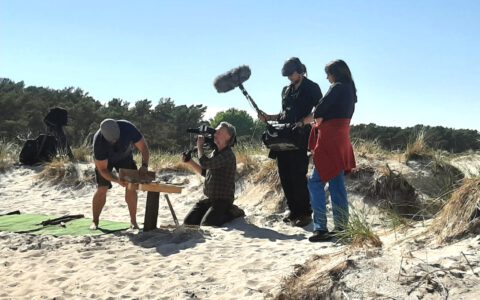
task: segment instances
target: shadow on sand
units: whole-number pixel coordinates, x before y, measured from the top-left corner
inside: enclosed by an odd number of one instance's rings
[[[243,234],[245,237],[257,239],[267,239],[271,241],[282,240],[299,240],[297,241],[304,240],[306,237],[302,234],[297,234],[289,235],[281,233],[271,229],[257,226],[248,222],[243,218],[238,218],[226,224],[227,227],[224,229],[228,231],[235,230],[243,231]]]
[[[137,234],[129,233],[128,237],[133,243],[135,245],[145,248],[155,248],[158,253],[163,256],[167,256],[178,253],[183,250],[195,247],[196,244],[205,242],[205,232],[198,227],[191,227],[181,226],[173,229],[165,229],[161,228],[146,232],[140,232]]]

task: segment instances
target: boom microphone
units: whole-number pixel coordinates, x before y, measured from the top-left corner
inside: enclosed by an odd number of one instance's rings
[[[250,68],[246,64],[241,66],[233,69],[225,73],[218,76],[214,81],[214,85],[218,93],[224,93],[232,90],[237,87],[242,86],[242,83],[249,79],[251,72]]]

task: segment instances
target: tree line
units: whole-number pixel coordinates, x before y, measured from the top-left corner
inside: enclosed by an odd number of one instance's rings
[[[147,99],[139,100],[134,103],[115,98],[106,103],[100,102],[81,89],[71,87],[58,90],[49,88],[30,86],[26,87],[23,81],[17,82],[7,79],[0,79],[0,137],[9,141],[15,141],[19,143],[26,138],[32,138],[45,131],[43,118],[52,107],[63,107],[69,111],[69,125],[64,128],[71,145],[76,146],[88,143],[98,128],[101,121],[106,118],[131,120],[143,133],[152,149],[171,151],[180,151],[192,145],[193,137],[186,132],[186,128],[195,128],[203,124],[208,124],[214,127],[224,120],[236,125],[239,142],[258,143],[266,126],[258,120],[254,120],[246,111],[233,108],[217,113],[211,120],[205,120],[206,105],[176,105],[171,98],[160,98],[156,104]],[[382,147],[392,150],[405,148],[420,132],[424,133],[427,144],[431,147],[457,153],[463,151],[480,149],[480,134],[475,130],[446,128],[439,126],[434,127],[419,125],[407,128],[379,126],[372,124],[359,124],[351,127],[352,138],[377,141]]]
[[[351,137],[365,140],[376,141],[384,148],[390,150],[405,150],[406,146],[417,138],[422,133],[426,143],[430,148],[443,150],[453,153],[458,153],[470,150],[480,150],[480,135],[477,130],[463,129],[455,129],[438,126],[433,126],[418,125],[411,127],[404,128],[385,126],[381,126],[372,123],[368,124],[351,125]]]

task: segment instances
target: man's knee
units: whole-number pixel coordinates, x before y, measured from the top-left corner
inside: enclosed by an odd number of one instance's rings
[[[106,186],[98,186],[97,189],[96,194],[99,196],[106,196],[106,195],[108,191],[108,187]]]

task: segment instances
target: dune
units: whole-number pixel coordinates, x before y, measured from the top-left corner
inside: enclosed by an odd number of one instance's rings
[[[430,221],[412,223],[402,229],[393,230],[384,224],[379,210],[363,201],[364,196],[352,188],[354,179],[350,179],[350,200],[359,207],[370,209],[368,218],[383,243],[383,247],[356,247],[343,243],[310,243],[307,238],[311,232],[311,225],[304,228],[292,227],[283,223],[282,195],[267,182],[249,180],[244,175],[237,183],[236,204],[245,210],[247,217],[237,219],[218,228],[175,226],[166,202],[161,196],[158,221],[159,229],[147,232],[130,230],[97,236],[53,236],[0,232],[0,299],[39,299],[47,298],[64,299],[81,298],[104,299],[130,298],[141,299],[294,299],[302,295],[320,295],[344,298],[404,298],[429,295],[434,298],[448,290],[450,296],[455,295],[465,299],[478,295],[478,277],[480,273],[479,237],[474,235],[446,245],[432,244],[426,231]],[[91,184],[72,185],[50,182],[41,177],[42,167],[23,167],[17,166],[0,175],[0,212],[18,210],[26,214],[45,214],[52,215],[81,214],[91,218],[91,200],[95,187]],[[177,215],[181,220],[197,200],[202,199],[202,182],[200,177],[184,172],[171,172],[166,175],[185,185],[182,193],[169,195]],[[123,222],[128,222],[128,210],[123,197],[124,189],[115,184],[108,195],[101,219]],[[139,192],[138,219],[141,223],[144,217],[146,193]],[[442,269],[444,273],[438,280],[438,288],[430,292],[428,280],[440,274]],[[75,164],[79,174],[90,173],[93,166],[88,164]]]

